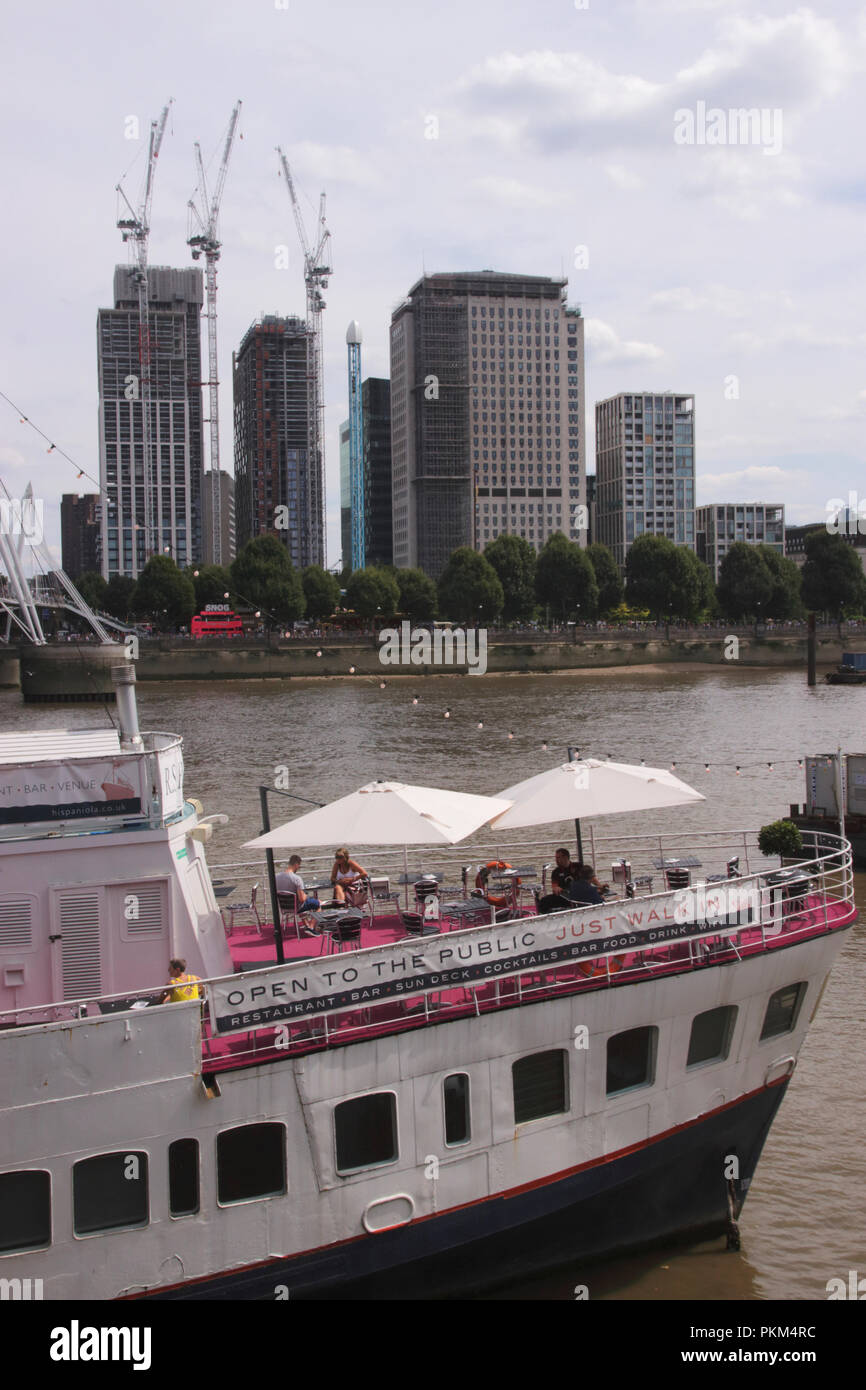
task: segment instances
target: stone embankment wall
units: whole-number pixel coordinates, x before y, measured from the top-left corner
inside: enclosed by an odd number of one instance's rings
[[[466,672],[466,666],[385,666],[379,661],[380,645],[373,637],[355,639],[254,642],[165,638],[141,643],[136,669],[138,681],[250,679],[335,678],[356,676],[417,677]],[[673,663],[728,667],[797,667],[806,670],[805,632],[769,635],[739,634],[737,659],[726,657],[726,634],[660,635],[586,635],[573,640],[491,638],[486,651],[489,674],[563,672],[606,668],[652,666]],[[116,647],[108,661],[97,646],[55,645],[27,650],[25,663],[44,700],[54,686],[60,698],[72,685],[79,699],[88,689],[94,699],[101,685],[109,686],[107,666],[123,654]],[[818,664],[826,668],[840,663],[843,650],[866,650],[866,636],[844,637],[826,632],[818,637]],[[18,658],[0,654],[0,685],[16,686],[20,683]],[[95,678],[94,666],[102,667],[102,681]]]

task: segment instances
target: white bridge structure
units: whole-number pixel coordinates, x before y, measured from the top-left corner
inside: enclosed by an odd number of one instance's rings
[[[0,627],[0,641],[9,644],[23,637],[33,645],[45,645],[48,641],[41,622],[40,611],[49,608],[63,608],[85,619],[101,642],[108,645],[114,642],[111,631],[127,632],[128,628],[112,619],[97,615],[85,601],[63,569],[56,564],[44,539],[42,500],[35,497],[30,482],[20,498],[13,498],[0,480],[0,612],[5,620]]]

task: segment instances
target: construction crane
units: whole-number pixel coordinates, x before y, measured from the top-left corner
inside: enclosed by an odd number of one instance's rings
[[[218,237],[218,218],[229,160],[238,124],[242,103],[239,99],[232,112],[214,192],[209,203],[205,172],[199,143],[195,142],[195,149],[200,207],[193,199],[189,199],[190,221],[188,241],[194,261],[204,255],[209,368],[208,373],[209,400],[210,480],[212,495],[213,563],[219,565],[223,563],[222,545],[218,402],[219,392],[217,338],[217,298],[216,263],[220,256],[221,243]]]
[[[138,398],[141,404],[143,469],[142,483],[144,523],[144,559],[159,549],[159,517],[154,525],[150,398],[151,394],[151,354],[148,275],[147,271],[151,208],[155,170],[170,108],[173,103],[171,98],[157,120],[151,122],[148,153],[143,190],[138,209],[133,208],[120,183],[116,187],[116,191],[125,204],[130,216],[116,220],[124,242],[129,244],[132,277],[137,289],[139,313],[139,369]],[[135,499],[134,442],[131,442],[130,478],[132,495]],[[132,557],[133,578],[138,575],[138,548],[134,545]],[[137,506],[133,500],[133,511],[137,513]]]
[[[288,163],[281,147],[276,148],[290,197],[304,260],[304,278],[306,290],[308,439],[306,487],[300,478],[299,503],[303,503],[300,548],[303,564],[315,563],[324,566],[326,562],[324,498],[324,402],[321,315],[326,304],[322,292],[327,287],[332,273],[330,235],[326,225],[324,191],[320,196],[315,246],[309,242]]]

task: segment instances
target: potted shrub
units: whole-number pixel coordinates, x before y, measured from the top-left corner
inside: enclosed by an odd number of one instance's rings
[[[765,825],[760,829],[758,836],[758,844],[762,854],[766,856],[779,855],[782,860],[802,858],[803,844],[800,830],[791,820],[781,819]]]

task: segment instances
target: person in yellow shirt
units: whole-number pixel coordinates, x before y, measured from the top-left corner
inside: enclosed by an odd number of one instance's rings
[[[169,970],[171,989],[163,995],[160,1002],[178,1002],[201,998],[200,978],[186,971],[186,961],[181,958],[176,958],[169,961]]]

